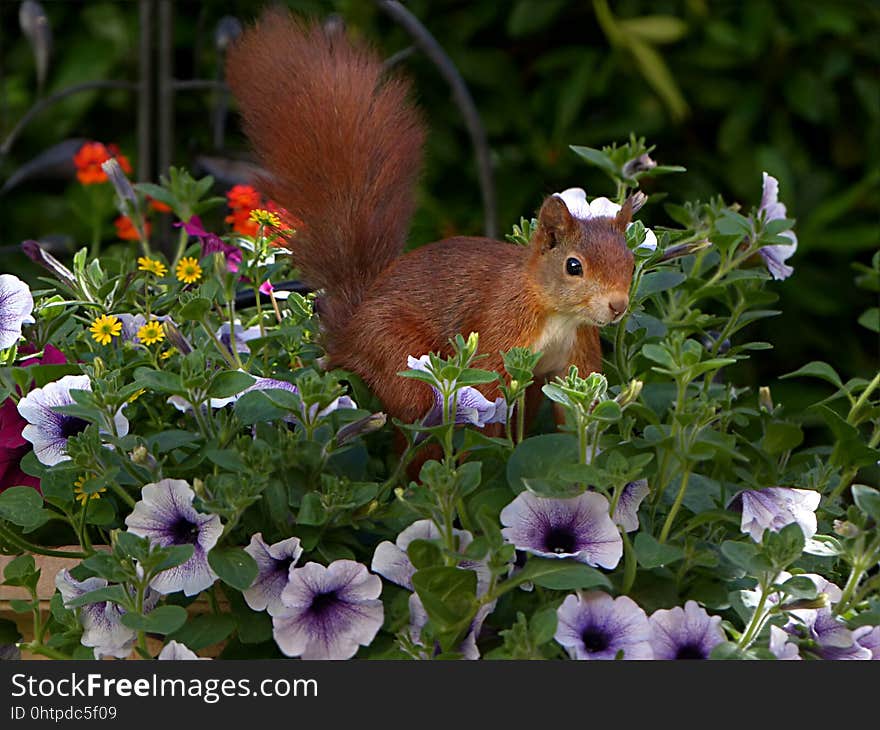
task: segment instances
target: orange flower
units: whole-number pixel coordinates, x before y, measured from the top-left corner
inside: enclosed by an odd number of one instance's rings
[[[87,185],[101,183],[107,181],[107,176],[100,165],[112,157],[116,158],[124,172],[129,175],[132,171],[131,165],[126,157],[120,154],[118,148],[114,145],[107,146],[98,142],[86,142],[72,158],[77,171],[77,179],[82,183]]]
[[[259,207],[261,203],[261,195],[252,186],[246,185],[236,185],[226,193],[229,207],[234,210],[243,209],[247,209],[248,213],[253,209]]]
[[[167,213],[172,211],[170,206],[160,201],[150,198],[149,199],[149,206],[154,210],[161,213]]]
[[[253,236],[257,234],[259,226],[256,222],[252,221],[249,217],[251,209],[247,208],[241,208],[237,209],[233,209],[233,213],[225,218],[226,223],[231,223],[234,231],[242,235]]]
[[[139,240],[139,236],[136,228],[130,218],[126,216],[119,216],[114,222],[118,237],[122,240]],[[145,221],[145,234],[148,238],[150,234],[150,223]]]

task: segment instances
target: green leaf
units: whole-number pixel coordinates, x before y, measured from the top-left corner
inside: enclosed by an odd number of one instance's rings
[[[800,445],[803,441],[803,433],[801,428],[796,424],[788,422],[773,421],[766,424],[764,435],[761,441],[761,446],[768,454],[777,455],[793,449]]]
[[[844,385],[835,369],[830,365],[821,361],[812,361],[797,370],[779,377],[782,379],[797,377],[812,377],[824,380],[840,388]]]
[[[129,575],[127,571],[123,569],[118,560],[114,556],[104,553],[97,553],[82,561],[82,565],[99,576],[110,582],[123,582],[129,579]]]
[[[857,320],[860,325],[876,333],[880,333],[880,308],[876,307],[872,307],[861,314]]]
[[[229,637],[236,627],[236,618],[229,614],[205,614],[190,618],[180,627],[168,636],[168,640],[174,640],[184,644],[192,650],[196,651],[220,643]]]
[[[530,557],[524,568],[511,579],[518,583],[530,581],[541,587],[556,590],[573,590],[600,587],[611,589],[611,584],[607,577],[598,570],[582,563],[569,559],[559,559]]]
[[[854,484],[851,488],[851,492],[856,505],[865,514],[869,516],[880,526],[880,491],[865,485],[859,484]]]
[[[660,543],[652,536],[646,533],[640,532],[635,536],[634,547],[639,565],[647,569],[656,568],[676,562],[684,557],[684,551],[679,547]]]
[[[211,301],[204,297],[197,297],[184,304],[179,310],[179,316],[181,320],[188,321],[201,321],[211,309]]]
[[[450,567],[429,567],[417,571],[413,576],[413,585],[422,602],[429,617],[441,632],[459,630],[465,627],[470,621],[476,610],[476,592],[477,576],[474,571]]]
[[[49,514],[43,507],[43,499],[40,493],[30,486],[12,486],[0,493],[0,518],[4,519],[29,531],[43,524],[48,520]]]
[[[688,28],[687,24],[675,16],[667,15],[646,15],[640,17],[618,20],[618,26],[624,34],[633,35],[648,43],[655,44],[675,43],[686,35]]]
[[[71,608],[75,608],[95,603],[110,601],[122,605],[126,604],[130,598],[126,593],[122,585],[113,585],[94,590],[77,597],[66,603],[66,607]]]
[[[599,403],[594,409],[591,415],[597,420],[605,422],[613,422],[619,420],[623,414],[619,404],[614,400],[606,400]]]
[[[160,393],[175,394],[183,394],[185,393],[180,376],[174,373],[170,372],[154,370],[144,367],[140,367],[135,370],[134,379],[146,388]]]
[[[641,279],[635,297],[637,302],[651,295],[674,288],[686,280],[687,276],[683,273],[679,271],[669,270],[662,270],[645,274]]]
[[[297,516],[297,524],[321,526],[327,519],[327,513],[321,501],[320,493],[314,492],[309,492],[303,496]]]
[[[212,398],[227,398],[238,394],[247,388],[254,384],[255,380],[253,376],[240,371],[224,371],[215,376],[208,391],[208,396]]]
[[[443,564],[443,555],[438,545],[433,541],[422,539],[412,540],[406,551],[411,562],[416,569],[419,570]]]
[[[251,556],[241,548],[214,548],[208,554],[208,561],[210,566],[225,583],[239,590],[245,590],[251,586],[258,573],[257,564]]]
[[[187,622],[188,614],[184,607],[173,605],[166,605],[157,608],[145,615],[141,615],[133,613],[125,613],[119,618],[124,625],[133,630],[165,635],[176,631]]]
[[[600,168],[614,180],[619,178],[620,172],[614,162],[611,161],[606,154],[599,150],[588,147],[571,145],[570,148],[579,156],[588,162]]]
[[[17,557],[10,561],[6,566],[3,573],[5,581],[8,583],[12,581],[20,581],[36,573],[36,568],[34,558],[30,555],[25,554]],[[21,585],[21,582],[17,582],[16,585]]]
[[[547,480],[558,474],[562,467],[577,463],[577,438],[568,434],[545,434],[525,439],[519,443],[508,461],[506,469],[507,481],[514,493],[524,491],[526,479]]]
[[[654,344],[645,344],[641,351],[643,356],[650,360],[659,364],[672,371],[676,370],[678,367],[670,352],[661,346]]]
[[[837,442],[831,456],[830,460],[833,465],[843,467],[855,466],[862,467],[875,464],[880,458],[880,451],[870,447],[865,443],[858,429],[844,420],[837,413],[826,406],[818,406],[817,409],[833,433]]]
[[[763,551],[778,570],[784,569],[800,557],[803,552],[805,544],[805,537],[801,526],[795,523],[786,526],[777,532],[766,529],[762,539]]]

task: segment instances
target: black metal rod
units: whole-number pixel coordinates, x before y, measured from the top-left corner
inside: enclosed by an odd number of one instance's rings
[[[158,174],[166,174],[171,163],[173,143],[173,114],[174,92],[173,65],[173,6],[171,0],[159,0],[158,31]]]
[[[497,235],[496,199],[493,167],[486,133],[474,101],[464,80],[453,62],[436,39],[413,14],[396,0],[376,0],[380,8],[408,32],[416,44],[428,57],[438,69],[451,88],[453,98],[463,117],[471,139],[477,159],[478,173],[484,208],[484,229],[487,236],[494,239]]]
[[[138,180],[142,182],[150,182],[152,178],[152,136],[151,132],[152,104],[152,34],[153,0],[139,0],[139,72],[140,76],[137,118],[137,128],[138,150],[137,166]]]

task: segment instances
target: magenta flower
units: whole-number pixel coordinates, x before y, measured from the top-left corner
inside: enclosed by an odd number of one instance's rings
[[[238,247],[224,242],[218,235],[205,230],[199,217],[195,215],[186,222],[178,222],[173,225],[177,227],[183,227],[187,234],[198,238],[201,244],[201,258],[216,253],[221,253],[225,257],[227,270],[234,273],[238,272],[242,259],[242,252]]]
[[[592,592],[568,595],[557,610],[558,621],[555,640],[565,648],[573,659],[584,660],[613,660],[619,656],[626,660],[652,659],[651,628],[645,612],[629,597],[621,596],[614,599],[603,591]]]

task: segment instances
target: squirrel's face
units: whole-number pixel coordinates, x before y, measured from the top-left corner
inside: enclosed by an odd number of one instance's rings
[[[563,200],[557,197],[549,197],[543,204],[538,216],[538,225],[532,240],[536,276],[549,308],[582,324],[605,326],[619,321],[627,310],[635,259],[625,243],[624,231],[631,218],[631,205],[628,201],[615,218],[596,218],[581,220],[572,216]]]

